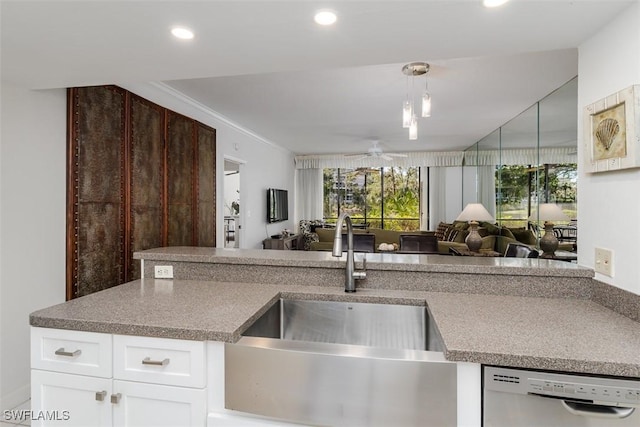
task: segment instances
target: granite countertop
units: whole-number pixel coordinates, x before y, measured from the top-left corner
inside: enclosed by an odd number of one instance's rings
[[[593,270],[576,264],[557,260],[495,257],[460,257],[456,256],[403,254],[390,252],[388,253],[355,253],[355,260],[359,263],[365,256],[367,261],[367,269],[374,270],[480,274],[519,276],[564,277],[585,277],[592,278],[594,274]],[[230,249],[195,247],[162,247],[134,253],[134,258],[153,261],[167,261],[218,264],[237,264],[263,266],[283,266],[344,269],[345,252],[341,258],[334,258],[330,252],[320,251],[291,251],[244,249]]]
[[[30,319],[32,326],[121,334],[200,340],[235,342],[248,327],[281,297],[288,298],[387,303],[428,306],[444,341],[446,359],[507,366],[623,376],[640,377],[640,324],[588,300],[372,289],[363,289],[348,295],[340,288],[306,286],[149,279],[141,279],[32,313]]]

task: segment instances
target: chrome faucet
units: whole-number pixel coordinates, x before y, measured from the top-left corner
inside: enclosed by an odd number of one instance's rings
[[[347,236],[347,255],[345,277],[345,292],[355,292],[355,280],[366,279],[366,258],[363,258],[363,271],[355,271],[355,266],[353,244],[353,228],[351,219],[349,215],[345,213],[342,213],[337,220],[332,255],[335,257],[342,257],[342,225],[346,220]]]

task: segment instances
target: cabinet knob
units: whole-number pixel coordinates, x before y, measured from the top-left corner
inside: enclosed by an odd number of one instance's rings
[[[162,366],[162,367],[166,366],[170,363],[170,359],[166,358],[162,360],[151,360],[150,357],[147,357],[142,360],[142,365],[147,365]]]
[[[55,355],[69,357],[76,357],[80,355],[82,350],[78,349],[76,350],[71,352],[65,351],[65,349],[64,348],[60,348],[55,351]]]
[[[104,401],[105,398],[107,394],[107,391],[103,391],[96,392],[95,396],[95,400],[98,401]]]
[[[115,393],[117,394],[113,394],[110,396],[110,400],[112,404],[116,404],[120,402],[122,395],[121,397],[121,393]]]

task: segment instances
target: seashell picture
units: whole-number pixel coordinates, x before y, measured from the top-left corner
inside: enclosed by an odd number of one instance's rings
[[[623,102],[612,107],[597,113],[592,116],[593,130],[593,152],[594,160],[600,160],[624,157],[627,155],[626,144],[625,103]]]
[[[587,173],[598,173],[633,168],[640,168],[640,85],[632,85],[583,107],[583,130],[585,154],[585,168]]]

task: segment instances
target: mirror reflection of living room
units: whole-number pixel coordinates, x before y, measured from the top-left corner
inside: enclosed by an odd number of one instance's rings
[[[239,225],[240,215],[240,171],[239,164],[229,160],[225,159],[224,164],[224,181],[223,185],[224,189],[224,240],[225,248],[238,248],[240,236],[239,233],[240,229]]]

